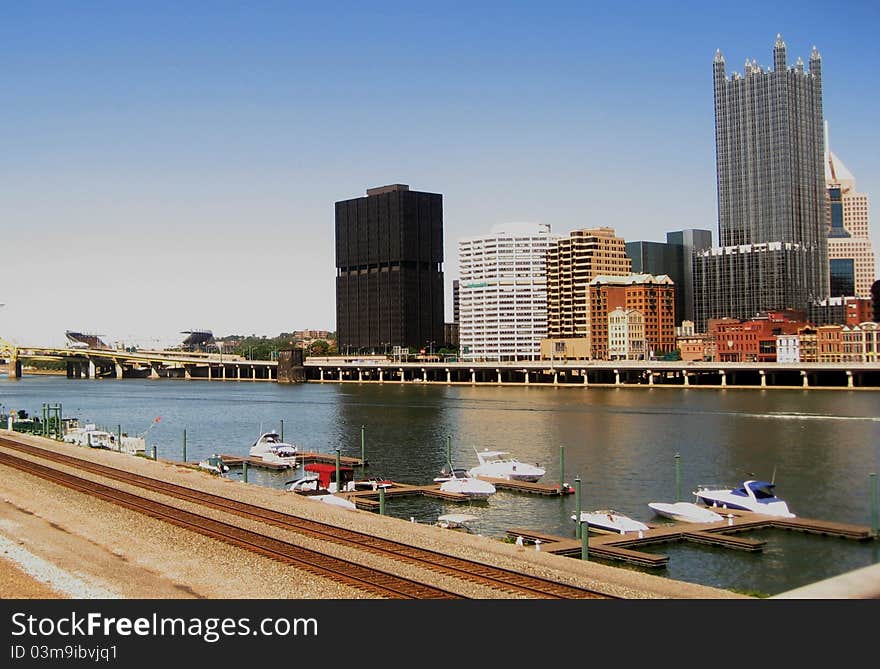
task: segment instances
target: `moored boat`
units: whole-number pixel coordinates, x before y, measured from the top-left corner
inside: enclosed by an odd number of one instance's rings
[[[274,431],[270,431],[262,434],[255,442],[250,449],[249,456],[260,458],[267,463],[292,467],[296,467],[296,457],[299,450],[297,446],[283,441],[278,433]]]
[[[487,499],[496,492],[495,486],[489,482],[470,476],[464,468],[454,468],[450,471],[447,467],[440,471],[441,475],[433,480],[440,483],[440,491],[462,494],[473,500],[483,500]]]
[[[583,511],[581,513],[580,522],[586,524],[590,527],[602,531],[622,534],[650,530],[649,526],[643,523],[611,509],[602,509],[589,512]],[[571,519],[577,521],[577,514],[572,514]]]
[[[516,459],[507,451],[485,449],[481,451],[475,450],[479,464],[467,471],[471,476],[478,477],[500,478],[515,481],[536,482],[547,473],[545,469],[536,464],[534,465],[522,462]]]
[[[796,516],[790,511],[786,502],[776,496],[774,491],[775,483],[757,480],[746,480],[738,488],[705,486],[701,484],[693,493],[697,499],[712,508],[729,508],[750,511],[761,514],[775,516],[792,518]]]
[[[723,516],[706,507],[697,504],[686,502],[665,503],[657,502],[653,502],[647,504],[657,515],[679,521],[694,523],[705,523],[718,522],[724,520]]]

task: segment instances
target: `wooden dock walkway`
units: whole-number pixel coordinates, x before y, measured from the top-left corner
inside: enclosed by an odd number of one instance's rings
[[[243,466],[244,461],[248,463],[248,467],[253,467],[274,470],[292,469],[289,465],[266,462],[259,457],[222,454],[220,457],[227,466]],[[336,464],[336,454],[319,453],[310,451],[296,454],[296,467],[311,463],[319,463]],[[361,467],[365,465],[359,458],[340,456],[340,467]]]
[[[870,527],[806,518],[782,518],[757,514],[747,511],[725,509],[727,517],[724,521],[712,523],[673,523],[656,526],[649,526],[649,530],[638,533],[616,534],[591,530],[588,539],[588,555],[601,559],[621,561],[641,566],[662,567],[668,563],[668,556],[636,550],[635,547],[677,541],[687,541],[749,552],[761,552],[767,542],[735,535],[742,532],[770,528],[791,530],[861,541],[874,539]],[[551,553],[579,557],[582,549],[581,540],[550,535],[538,531],[517,528],[506,531],[508,537],[521,537],[529,543],[541,542],[541,549]]]
[[[556,496],[569,494],[573,494],[574,489],[569,486],[564,488],[561,484],[551,485],[536,482],[514,481],[502,478],[479,476],[478,478],[493,484],[498,489],[502,489],[521,492],[551,496]]]
[[[394,482],[384,490],[385,499],[404,496],[419,495],[441,499],[446,501],[461,502],[467,502],[471,500],[467,495],[442,491],[438,482],[427,485],[414,485]],[[380,504],[379,499],[380,494],[379,490],[362,490],[342,493],[339,495],[354,502],[358,508],[373,510],[378,509]]]

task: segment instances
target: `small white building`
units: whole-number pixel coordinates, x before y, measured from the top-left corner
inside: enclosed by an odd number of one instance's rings
[[[640,360],[645,358],[645,323],[643,314],[639,310],[631,309],[616,308],[608,314],[608,356],[610,360]]]
[[[796,363],[801,362],[800,349],[800,334],[782,334],[776,336],[777,363]]]

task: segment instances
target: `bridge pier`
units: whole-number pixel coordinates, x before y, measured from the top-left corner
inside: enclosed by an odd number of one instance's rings
[[[621,385],[620,378],[620,373],[618,369],[614,369],[615,380],[615,384],[613,385],[617,386]]]
[[[529,385],[530,381],[529,377],[529,373],[528,369],[523,369],[524,375],[524,383],[525,385]]]
[[[150,373],[149,378],[152,379],[158,379],[159,375],[157,367],[155,364],[151,364],[150,367]]]
[[[846,372],[847,378],[847,386],[848,388],[852,388],[854,387],[854,383],[853,374],[851,370],[847,370]]]
[[[474,368],[470,369],[471,375],[471,384],[475,384],[476,382],[476,373]]]
[[[379,381],[380,383],[384,383],[384,369],[380,367],[379,370]]]
[[[400,379],[399,381],[400,383],[404,383],[405,379],[405,375],[404,370],[403,368],[399,368]]]
[[[446,368],[446,382],[447,384],[451,384],[451,372],[449,368]]]
[[[648,371],[647,369],[648,381],[649,385],[654,385],[654,378],[653,371],[649,369]]]
[[[727,384],[726,378],[726,374],[724,370],[719,370],[720,376],[721,376],[721,380],[720,385],[722,386],[726,386]]]
[[[191,370],[189,365],[184,365],[184,377],[186,380],[190,380],[192,378],[191,374]]]
[[[805,389],[809,387],[807,372],[804,370],[801,371],[802,378],[803,380],[802,385]]]
[[[580,370],[583,376],[583,383],[584,387],[588,387],[589,385],[588,375],[588,371],[589,370],[584,369]]]
[[[500,384],[502,383],[502,378],[501,371],[500,369],[496,369],[497,377],[497,383]]]
[[[684,386],[689,386],[689,374],[686,370],[684,371],[683,372],[683,376]]]
[[[760,380],[760,386],[762,387],[766,387],[766,375],[765,370],[759,370]]]
[[[114,364],[115,368],[116,379],[122,379],[124,371],[123,370],[123,366],[117,362]]]

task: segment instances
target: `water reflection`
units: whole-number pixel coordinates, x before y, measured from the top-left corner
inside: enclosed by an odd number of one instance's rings
[[[156,444],[160,458],[181,459],[183,430],[187,431],[187,457],[191,462],[215,453],[246,454],[261,431],[273,428],[304,449],[360,457],[363,424],[368,473],[415,484],[429,483],[445,462],[450,441],[455,465],[469,467],[477,463],[474,449],[496,448],[547,468],[544,483],[583,481],[583,509],[611,507],[646,522],[662,522],[646,507],[649,501],[673,501],[675,494],[675,455],[680,454],[680,492],[685,501],[698,483],[736,484],[751,476],[776,480],[779,494],[799,516],[869,525],[872,514],[868,473],[880,471],[880,394],[868,391],[544,388],[397,385],[228,383],[174,380],[71,380],[49,377],[26,377],[21,380],[0,379],[0,404],[38,414],[42,403],[63,403],[64,413],[137,435],[162,416],[148,435],[148,449]],[[765,552],[753,555],[686,544],[664,545],[650,549],[671,555],[666,575],[691,582],[776,593],[877,561],[877,544],[772,531]],[[442,513],[465,510],[479,516],[478,532],[501,539],[512,528],[530,528],[573,537],[574,498],[536,496],[500,491],[487,502],[465,506],[423,498],[387,499],[387,514],[430,524]],[[248,470],[249,483],[278,487],[295,477],[294,473]]]

